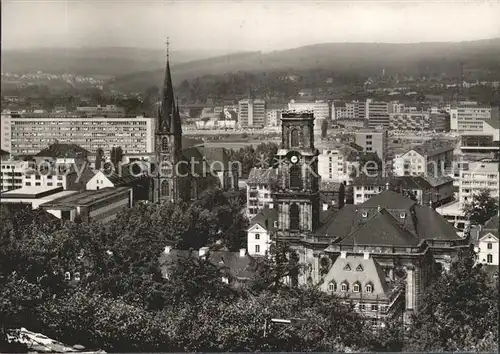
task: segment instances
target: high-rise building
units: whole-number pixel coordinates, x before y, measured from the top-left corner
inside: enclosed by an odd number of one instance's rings
[[[337,182],[338,183],[349,182],[353,179],[352,172],[355,171],[359,166],[359,154],[361,150],[359,150],[354,147],[339,143],[328,147],[329,148],[324,149],[318,157],[318,173],[323,181]]]
[[[384,128],[390,128],[389,113],[389,102],[377,102],[367,98],[366,103],[366,117],[368,120],[368,126],[371,128],[379,127],[380,126]]]
[[[124,153],[154,153],[154,118],[138,117],[107,118],[103,117],[82,117],[78,115],[56,114],[2,114],[2,134],[8,133],[10,127],[10,144],[4,150],[10,151],[12,155],[34,155],[56,142],[77,144],[93,153],[99,148],[103,149],[105,154],[109,154],[113,147],[120,146]],[[7,143],[2,136],[2,144]]]
[[[288,104],[288,109],[298,111],[312,111],[314,115],[315,119],[330,119],[331,116],[330,111],[330,105],[328,102],[320,100],[314,101],[301,101],[291,100]]]
[[[244,99],[239,101],[238,106],[238,121],[239,125],[243,128],[252,127],[266,127],[266,118],[265,101],[261,99]]]
[[[407,111],[405,110],[397,113],[389,113],[390,127],[391,129],[400,130],[431,130],[442,131],[446,130],[446,118],[445,114],[440,112],[434,113],[430,113],[430,111]]]
[[[499,107],[495,107],[469,103],[450,108],[450,128],[452,131],[456,131],[460,133],[475,132],[483,132],[483,122],[487,123],[491,120],[498,120],[499,114]]]
[[[355,132],[355,143],[362,148],[364,152],[376,153],[382,162],[385,162],[387,159],[388,139],[388,131],[385,129],[362,129]]]

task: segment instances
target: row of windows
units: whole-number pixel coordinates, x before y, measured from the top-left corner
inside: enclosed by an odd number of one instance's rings
[[[329,292],[336,292],[337,290],[337,285],[335,281],[331,281],[328,285],[328,288]],[[348,292],[350,287],[348,282],[342,282],[340,286],[340,291],[343,292]],[[362,292],[361,291],[361,285],[359,282],[355,282],[352,287],[352,291],[356,293]],[[365,292],[369,293],[373,293],[374,289],[373,283],[369,283],[365,285]]]

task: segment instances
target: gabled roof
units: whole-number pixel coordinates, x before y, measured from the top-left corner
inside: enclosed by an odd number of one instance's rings
[[[227,149],[215,147],[206,147],[200,146],[202,147],[197,147],[201,155],[205,158],[209,165],[217,171],[221,171],[221,167],[222,168],[227,171],[229,168],[229,157],[226,150]]]
[[[348,255],[344,258],[338,257],[325,277],[322,287],[328,291],[328,284],[333,281],[337,284],[338,290],[343,282],[347,282],[349,286],[348,295],[352,297],[377,298],[381,299],[388,299],[392,290],[386,279],[385,275],[379,264],[371,257],[366,259],[362,256],[352,255]],[[362,289],[360,293],[352,293],[353,284],[359,283]],[[369,284],[373,286],[373,293],[365,293],[365,287]]]
[[[77,158],[86,157],[92,154],[87,150],[78,145],[74,144],[67,144],[55,143],[44,149],[39,152],[36,156],[41,157],[64,158]]]
[[[497,237],[498,239],[499,235],[499,218],[498,214],[491,218],[487,221],[479,234],[479,238],[485,235],[490,233]]]
[[[394,246],[403,244],[412,245],[417,245],[424,240],[460,240],[456,229],[431,207],[419,205],[412,200],[392,191],[386,190],[370,199],[365,203],[357,205],[346,205],[315,231],[315,236],[344,240],[345,243],[356,244],[392,245]]]
[[[393,191],[389,190],[384,191],[375,195],[364,203],[359,206],[362,207],[379,207],[387,209],[392,209],[396,210],[401,209],[408,209],[417,203],[409,198],[403,196]]]
[[[2,149],[0,149],[0,156],[6,156],[11,154],[9,152]]]
[[[232,277],[239,279],[250,279],[254,274],[252,265],[254,259],[250,255],[240,256],[239,252],[221,251],[208,251],[208,258],[210,262],[219,267],[224,267]],[[163,274],[168,273],[168,267],[179,258],[184,257],[192,257],[198,260],[199,256],[198,251],[173,249],[167,253],[163,253],[159,258],[159,264]]]
[[[278,221],[278,213],[276,209],[271,209],[267,206],[265,207],[259,211],[259,213],[250,220],[250,227],[251,227],[257,224],[269,231],[275,230],[274,229],[274,221]]]
[[[345,238],[340,242],[341,244],[360,245],[387,246],[417,246],[419,242],[418,239],[407,230],[403,229],[389,212],[384,209],[378,212],[355,229]]]
[[[106,174],[106,176],[110,181],[116,187],[122,186],[142,178],[142,175],[137,177],[138,171],[131,170],[134,167],[140,168],[136,164],[132,165],[128,163],[127,165],[123,165],[121,169],[121,173],[114,170],[112,174]]]
[[[453,150],[453,146],[449,143],[438,140],[432,140],[430,141],[425,143],[414,147],[412,150],[418,153],[423,156],[430,156],[447,151]]]

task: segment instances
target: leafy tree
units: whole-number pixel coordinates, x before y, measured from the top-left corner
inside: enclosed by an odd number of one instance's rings
[[[489,345],[494,344],[489,350],[498,345],[498,281],[495,286],[480,265],[475,265],[475,253],[471,250],[467,250],[460,253],[459,258],[453,263],[449,272],[445,272],[427,289],[421,302],[421,307],[414,317],[405,337],[405,350],[414,351],[479,351]]]
[[[301,269],[297,255],[290,247],[287,243],[280,242],[271,244],[270,248],[269,257],[256,259],[254,266],[253,266],[255,274],[250,285],[250,289],[255,292],[259,292],[264,290],[275,291],[291,285],[296,285],[297,279]]]
[[[492,197],[489,190],[485,189],[480,192],[479,194],[473,195],[472,200],[464,205],[463,209],[466,216],[473,224],[477,224],[484,225],[491,217],[495,216],[498,212],[499,205],[497,199]]]

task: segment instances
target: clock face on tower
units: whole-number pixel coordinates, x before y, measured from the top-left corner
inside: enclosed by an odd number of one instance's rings
[[[295,164],[296,163],[298,162],[298,157],[294,155],[295,156],[291,156],[290,161]]]
[[[298,163],[301,155],[299,152],[295,151],[289,151],[286,156],[292,164],[294,164]]]

